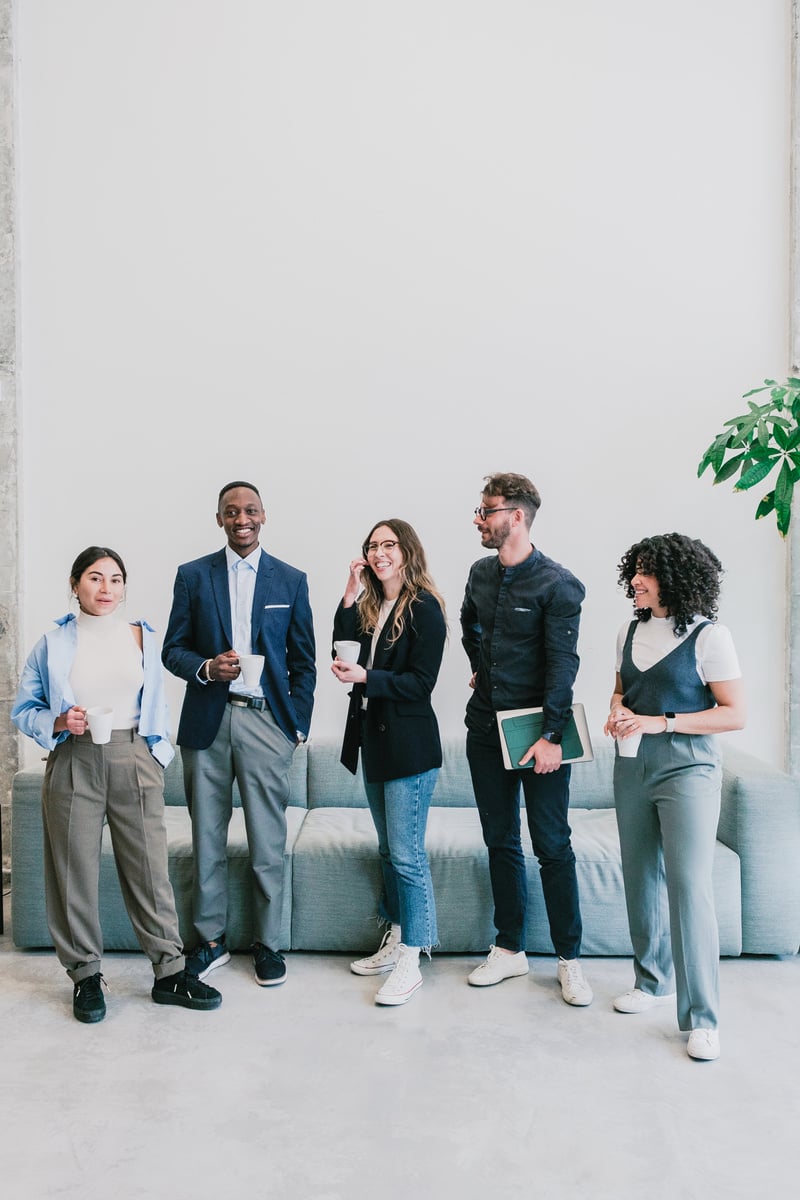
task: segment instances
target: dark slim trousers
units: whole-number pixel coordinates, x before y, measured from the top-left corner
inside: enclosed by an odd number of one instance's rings
[[[579,957],[582,930],[575,862],[568,819],[570,766],[563,766],[556,772],[540,775],[529,769],[510,771],[504,767],[497,729],[493,728],[485,732],[468,731],[467,756],[484,838],[489,854],[490,875],[495,908],[496,946],[515,952],[525,948],[524,934],[527,899],[527,876],[520,836],[520,809],[519,790],[522,786],[533,849],[540,866],[540,874],[552,941],[557,954],[566,959]]]

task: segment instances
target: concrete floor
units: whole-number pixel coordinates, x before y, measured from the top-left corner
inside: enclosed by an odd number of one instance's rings
[[[293,953],[285,986],[260,990],[253,981],[249,956],[237,956],[211,978],[224,994],[222,1009],[205,1015],[155,1005],[149,1000],[150,966],[139,954],[109,954],[103,969],[111,988],[105,1022],[83,1027],[71,1017],[71,986],[50,952],[16,951],[7,932],[0,940],[0,1183],[4,1195],[27,1200],[153,1200],[242,1196],[324,1200],[415,1197],[509,1198],[578,1197],[597,1200],[757,1199],[780,1181],[800,1178],[800,958],[724,960],[722,1058],[714,1064],[689,1061],[670,1008],[634,1017],[615,1014],[609,1001],[632,983],[630,963],[622,959],[585,960],[596,1001],[589,1009],[571,1009],[559,998],[553,958],[531,957],[531,975],[486,990],[469,988],[464,977],[480,957],[441,956],[424,965],[425,985],[406,1007],[378,1009],[371,1000],[380,982],[350,975],[347,957]]]

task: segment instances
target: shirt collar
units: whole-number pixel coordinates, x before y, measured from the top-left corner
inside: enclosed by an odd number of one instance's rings
[[[247,563],[252,570],[257,573],[261,555],[261,548],[259,544],[249,555],[242,558],[226,544],[225,551],[228,571],[238,568],[239,563]]]

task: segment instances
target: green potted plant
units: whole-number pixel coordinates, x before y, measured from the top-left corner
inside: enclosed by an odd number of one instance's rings
[[[756,486],[777,469],[775,487],[762,498],[755,512],[755,520],[774,512],[779,533],[784,538],[789,531],[794,485],[800,477],[800,378],[790,376],[783,384],[767,379],[762,386],[745,393],[749,411],[725,421],[724,427],[704,453],[698,467],[698,478],[711,466],[715,485],[739,474],[734,486],[736,491],[746,491]],[[759,403],[751,398],[768,393],[766,403]]]

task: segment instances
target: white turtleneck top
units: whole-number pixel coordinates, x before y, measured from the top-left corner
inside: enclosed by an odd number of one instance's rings
[[[142,652],[136,642],[131,625],[116,615],[94,616],[80,612],[77,618],[77,648],[69,679],[78,705],[82,707],[104,706],[112,708],[114,713],[113,729],[138,728],[144,674]]]

